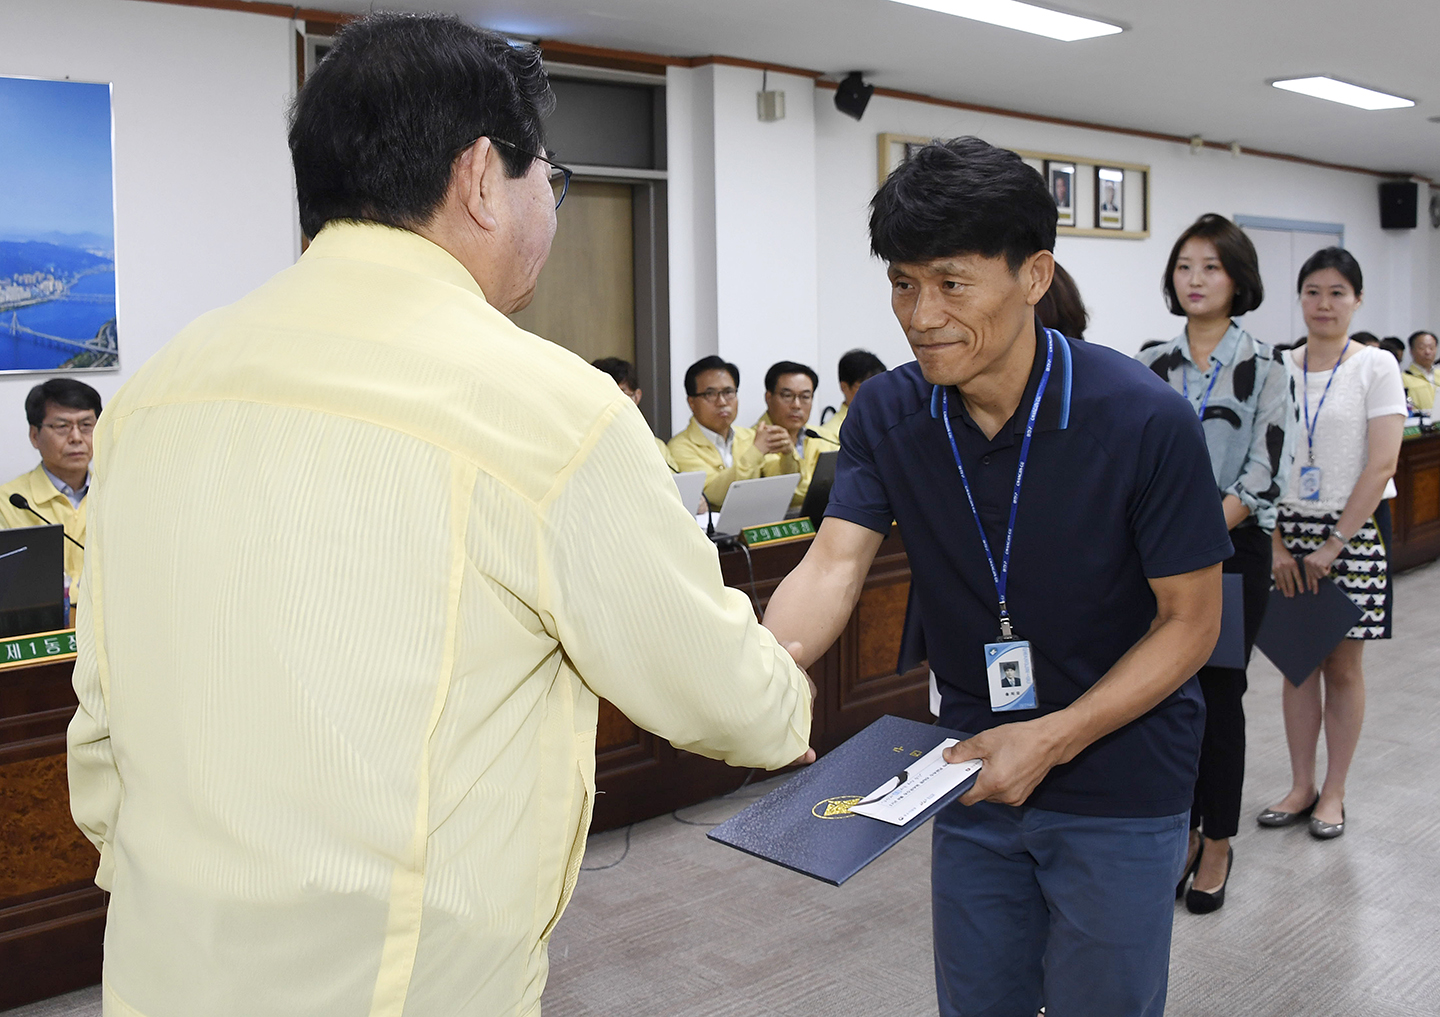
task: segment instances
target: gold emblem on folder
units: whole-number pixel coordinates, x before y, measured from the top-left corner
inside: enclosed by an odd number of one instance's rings
[[[835,819],[846,818],[852,815],[851,807],[861,802],[864,796],[844,796],[834,797],[820,801],[812,809],[812,814],[816,817],[822,819]]]

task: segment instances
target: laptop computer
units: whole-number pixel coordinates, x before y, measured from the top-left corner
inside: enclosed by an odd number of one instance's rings
[[[695,514],[700,510],[704,486],[707,474],[703,471],[691,471],[673,474],[672,479],[675,483],[682,503],[690,513]]]
[[[64,546],[63,529],[59,524],[0,530],[0,592],[0,637],[59,630],[67,627],[64,606]]]
[[[823,452],[818,456],[810,484],[798,514],[799,517],[809,517],[817,530],[824,515],[835,479],[838,456],[838,450]]]
[[[800,478],[798,473],[736,481],[728,489],[722,509],[715,516],[715,535],[738,535],[744,528],[783,520]]]

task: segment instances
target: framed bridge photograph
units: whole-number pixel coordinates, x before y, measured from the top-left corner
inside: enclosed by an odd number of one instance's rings
[[[46,373],[113,370],[119,368],[115,258],[115,206],[111,88],[109,84],[0,76],[0,122],[5,125],[6,142],[0,146],[0,373]]]

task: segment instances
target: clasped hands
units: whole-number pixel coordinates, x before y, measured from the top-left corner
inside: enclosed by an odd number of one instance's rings
[[[754,441],[754,446],[764,454],[782,454],[794,451],[794,441],[786,429],[777,425],[761,423],[757,428]]]
[[[1332,535],[1316,550],[1303,557],[1303,575],[1301,562],[1286,550],[1277,548],[1274,557],[1272,573],[1277,588],[1288,598],[1303,590],[1317,594],[1320,581],[1329,575],[1334,562],[1343,548],[1338,538]]]

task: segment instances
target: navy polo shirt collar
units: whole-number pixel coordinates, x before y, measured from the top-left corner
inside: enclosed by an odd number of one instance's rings
[[[1036,423],[1036,432],[1067,429],[1069,422],[1073,370],[1068,342],[1057,330],[1055,334],[1054,362]],[[1011,445],[1015,435],[1023,435],[1044,368],[1046,356],[1045,338],[1046,330],[1037,317],[1035,325],[1037,337],[1035,355],[1025,391],[1007,426],[1002,428],[989,443],[998,447]],[[939,420],[942,410],[944,392],[949,391],[949,411],[951,418],[962,422],[983,438],[983,433],[973,421],[957,388],[935,385],[931,397],[931,416]]]

